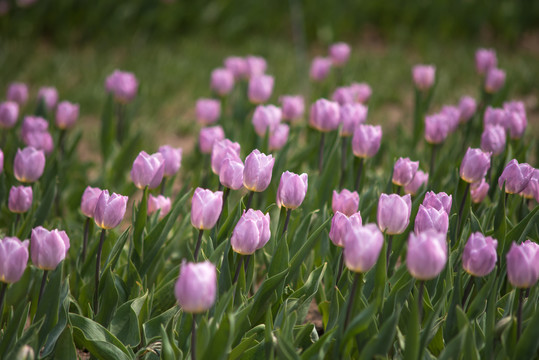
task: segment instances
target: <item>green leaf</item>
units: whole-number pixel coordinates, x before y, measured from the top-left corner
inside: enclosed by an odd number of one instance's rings
[[[278,288],[282,286],[286,276],[288,273],[288,269],[278,274],[266,279],[262,284],[257,292],[254,297],[253,305],[249,316],[252,324],[257,324],[265,312],[266,311],[262,311],[273,302],[275,298],[275,294],[274,293]]]
[[[514,359],[529,359],[533,358],[537,356],[537,350],[539,346],[539,312],[537,309],[531,318],[527,321],[526,326],[517,344],[516,350],[514,354]]]
[[[338,328],[334,328],[324,333],[324,335],[320,337],[320,339],[307,349],[301,354],[301,360],[318,360],[325,359],[329,347],[332,342],[334,342],[334,338],[333,334]]]
[[[279,273],[288,268],[289,260],[289,251],[287,242],[285,237],[281,237],[280,235],[276,235],[279,239],[279,243],[275,252],[272,257],[272,261],[271,261],[268,273],[268,277],[271,277]]]
[[[468,335],[468,331],[469,329],[467,325],[459,332],[457,336],[452,339],[446,346],[440,355],[438,359],[443,360],[457,359],[461,358],[462,352],[464,345],[465,340]]]
[[[410,309],[410,316],[407,321],[408,321],[408,326],[406,330],[405,346],[404,357],[405,360],[414,360],[419,358],[420,350],[420,323],[421,321],[419,317],[418,306],[418,298],[419,294],[416,290],[415,296],[411,296],[408,304]],[[423,303],[420,305],[423,306]]]
[[[151,319],[143,324],[143,331],[145,339],[146,344],[150,343],[161,336],[161,329],[163,326],[166,327],[170,321],[179,310],[176,306],[175,306]]]
[[[377,307],[375,303],[370,303],[369,305],[353,318],[345,332],[343,336],[343,340],[341,346],[342,350],[346,345],[352,338],[366,330],[374,319],[376,313]]]
[[[110,325],[110,332],[116,336],[123,344],[135,347],[140,343],[140,339],[139,322],[138,318],[142,308],[147,298],[148,293],[146,292],[143,296],[127,302],[120,306],[115,313]]]
[[[143,191],[142,199],[136,211],[136,216],[135,221],[133,226],[134,230],[133,235],[133,242],[135,251],[138,255],[138,259],[142,261],[143,257],[143,232],[146,225],[147,217],[147,213],[149,190],[147,186],[146,186]]]
[[[386,356],[393,343],[396,333],[397,325],[401,310],[401,308],[397,307],[391,317],[384,321],[379,333],[372,337],[361,352],[360,358],[371,359],[377,355]]]
[[[209,346],[204,355],[205,359],[213,360],[220,359],[226,359],[231,350],[231,347],[233,339],[235,322],[234,321],[234,317],[228,313],[223,319],[219,325],[218,329],[213,338],[211,342],[211,346]]]
[[[33,228],[42,225],[49,215],[50,215],[52,207],[53,206],[55,197],[56,197],[57,187],[56,181],[51,181],[48,186],[45,192],[43,197],[40,202],[35,214],[35,218]],[[25,238],[26,236],[22,237]]]
[[[49,281],[45,287],[43,295],[39,303],[35,318],[36,320],[44,319],[44,322],[40,330],[39,337],[40,346],[44,341],[58,321],[59,317],[59,311],[60,305],[68,294],[67,283],[62,286],[63,263],[60,263],[55,270],[50,273]],[[59,332],[58,334],[55,336],[59,336]]]
[[[505,242],[507,246],[507,250],[509,250],[510,242],[514,241],[520,244],[525,241],[528,235],[535,225],[539,224],[539,204],[521,221],[507,233]]]
[[[11,319],[7,324],[7,325],[4,329],[5,331],[3,335],[0,339],[0,354],[5,354],[7,351],[13,344],[16,339],[16,337],[25,326],[28,315],[30,308],[30,304],[26,302],[20,302],[16,308]]]
[[[506,226],[505,205],[505,182],[499,195],[498,203],[496,209],[494,220],[494,236],[498,241],[498,245],[497,250],[500,257],[508,251],[509,247],[505,239],[507,224]]]
[[[73,339],[72,331],[70,327],[66,326],[63,330],[58,339],[54,348],[54,353],[53,358],[60,360],[71,360],[77,358],[77,353]]]
[[[101,134],[100,138],[101,142],[101,151],[104,162],[106,162],[109,156],[112,151],[112,147],[114,140],[115,136],[114,131],[114,118],[113,99],[111,94],[109,94],[106,101],[102,114],[101,119]]]

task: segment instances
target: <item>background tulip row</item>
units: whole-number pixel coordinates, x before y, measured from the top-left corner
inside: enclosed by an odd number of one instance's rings
[[[371,85],[347,78],[346,67],[352,49],[345,42],[330,46],[327,56],[314,57],[310,69],[312,104],[302,94],[280,95],[278,104],[267,104],[279,74],[269,75],[264,57],[230,57],[212,72],[208,97],[194,103],[200,130],[196,148],[186,157],[182,149],[166,145],[136,153],[142,134],[132,131],[131,120],[139,87],[135,74],[116,70],[106,79],[101,124],[101,167],[90,184],[89,172],[75,151],[83,134],[77,128],[79,105],[59,100],[54,87],[40,90],[35,111],[29,108],[27,85],[13,82],[0,109],[3,171],[0,175],[3,238],[0,242],[0,354],[9,357],[71,359],[90,355],[100,359],[255,358],[371,358],[375,357],[454,358],[463,354],[475,358],[534,358],[538,352],[539,315],[537,311],[539,267],[539,170],[532,168],[537,140],[527,132],[527,113],[522,102],[505,98],[505,77],[493,50],[479,49],[475,55],[480,92],[475,96],[463,95],[458,105],[433,106],[432,97],[436,87],[436,67],[422,64],[412,68],[410,89],[415,91],[414,127],[395,138],[385,138],[380,124],[370,123],[368,113]]]

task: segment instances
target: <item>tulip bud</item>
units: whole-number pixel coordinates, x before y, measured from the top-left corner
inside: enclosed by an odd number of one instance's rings
[[[175,285],[175,296],[183,311],[189,313],[201,313],[211,308],[214,304],[217,292],[217,275],[215,266],[211,262],[207,261],[199,263],[188,263],[183,261],[181,267],[179,277]]]
[[[286,143],[288,139],[289,133],[289,126],[286,124],[282,124],[282,123],[277,126],[277,127],[274,131],[274,132],[270,134],[269,141],[269,150],[272,151],[276,151],[281,149]]]
[[[491,68],[493,69],[488,70],[485,81],[485,91],[488,93],[495,93],[499,91],[504,85],[506,77],[505,71],[495,68]]]
[[[448,215],[444,209],[438,209],[431,207],[427,207],[421,204],[420,204],[418,212],[415,219],[415,224],[414,231],[418,234],[429,230],[433,230],[439,233],[443,234],[447,234],[449,224],[449,220]]]
[[[267,66],[266,60],[263,57],[250,55],[245,58],[247,71],[247,75],[250,79],[251,78],[255,76],[262,75],[265,73]]]
[[[212,152],[214,142],[223,140],[225,136],[223,128],[220,126],[214,126],[212,127],[208,127],[200,129],[199,138],[199,146],[202,153],[208,154]]]
[[[415,65],[412,70],[413,80],[416,87],[421,91],[425,91],[429,89],[433,86],[435,79],[435,70],[436,70],[435,66],[429,65]]]
[[[30,208],[32,204],[33,198],[33,192],[31,187],[19,186],[17,187],[13,186],[10,190],[8,203],[8,207],[11,212],[16,213],[23,213],[27,212]]]
[[[232,56],[227,58],[226,58],[224,62],[225,68],[231,72],[236,80],[247,77],[247,64],[245,59],[241,57],[236,56]]]
[[[15,178],[19,181],[25,183],[32,183],[38,180],[42,176],[45,165],[45,156],[43,151],[31,147],[27,147],[22,150],[18,148],[14,161],[13,169]]]
[[[51,134],[48,131],[48,122],[44,119],[40,117],[26,116],[23,122],[21,131],[23,142],[28,146],[34,147],[39,150],[43,150],[46,154],[50,154],[53,149],[53,142]]]
[[[251,191],[260,192],[264,191],[269,185],[271,181],[273,168],[275,161],[272,155],[266,155],[262,153],[257,149],[250,153],[245,160],[245,166],[243,172],[243,183],[246,188]]]
[[[258,105],[253,114],[252,122],[256,133],[259,137],[264,137],[267,131],[269,130],[270,134],[273,133],[281,121],[282,113],[281,109],[273,105],[266,105],[268,106]]]
[[[352,104],[356,103],[357,99],[356,100],[356,95],[353,90],[349,87],[343,86],[345,87],[339,87],[333,92],[332,96],[332,100],[338,103],[340,104],[338,105]]]
[[[505,109],[497,108],[493,108],[488,106],[485,111],[483,120],[483,124],[484,128],[489,126],[500,125],[505,129],[509,129],[509,118],[508,114]]]
[[[192,199],[191,222],[194,227],[200,230],[208,230],[214,227],[221,213],[223,202],[223,192],[221,191],[213,192],[210,190],[199,188],[196,188]]]
[[[477,203],[481,203],[484,199],[488,193],[490,187],[488,183],[489,182],[486,182],[484,178],[480,181],[481,182],[472,183],[470,187],[470,193],[472,201],[472,202]]]
[[[348,61],[350,56],[351,50],[350,46],[342,41],[338,43],[332,44],[329,48],[329,55],[333,65],[337,67],[341,67],[345,65]]]
[[[217,175],[219,175],[222,162],[227,158],[230,158],[241,162],[240,155],[240,146],[238,143],[230,141],[228,138],[223,140],[214,142],[212,149],[211,158],[211,163],[212,171]]]
[[[374,266],[379,257],[383,245],[384,239],[382,234],[377,228],[375,224],[366,224],[365,226],[355,227],[351,227],[349,231],[345,234],[344,260],[346,265],[351,271],[358,272],[367,272]]]
[[[413,179],[418,169],[419,161],[412,161],[408,158],[404,158],[400,157],[396,162],[394,166],[392,181],[395,185],[404,186],[410,183]]]
[[[535,198],[536,201],[539,202],[539,169],[534,169],[532,175],[530,179],[530,181],[525,189],[521,191],[520,195],[528,199]]]
[[[460,168],[460,176],[465,182],[472,183],[480,181],[486,176],[487,172],[490,167],[491,157],[491,153],[487,152],[483,152],[481,149],[469,148],[468,149],[462,161]]]
[[[56,112],[56,125],[61,129],[67,129],[73,127],[76,121],[79,116],[79,104],[73,104],[67,101],[59,102]]]
[[[141,151],[135,160],[131,172],[131,178],[136,187],[143,190],[147,186],[151,189],[157,188],[161,183],[164,175],[165,161],[163,156],[160,152],[150,155],[143,151]]]
[[[20,280],[27,266],[28,258],[28,247],[29,243],[27,239],[21,242],[17,237],[6,237],[0,240],[0,282],[7,283],[14,283]]]
[[[366,104],[369,100],[372,94],[372,90],[370,86],[366,83],[353,83],[349,87],[354,94],[354,95],[356,99],[359,103]]]
[[[220,169],[219,178],[221,183],[224,187],[229,188],[235,190],[240,190],[243,186],[243,176],[244,166],[241,160],[230,158],[226,158],[222,163]]]
[[[356,191],[352,192],[344,188],[340,193],[334,190],[332,198],[332,209],[334,213],[339,211],[347,216],[351,216],[358,211],[359,203],[359,195]]]
[[[44,270],[54,270],[65,257],[70,247],[70,241],[65,231],[54,230],[49,231],[39,225],[38,227],[33,229],[31,235],[31,256],[33,264],[37,267]]]
[[[330,240],[337,246],[341,247],[345,247],[345,240],[346,234],[350,232],[353,228],[362,226],[362,220],[360,212],[355,213],[349,216],[349,217],[337,210],[333,216],[330,230],[329,235]]]
[[[497,64],[497,59],[495,50],[491,49],[478,49],[475,54],[475,60],[477,72],[481,75],[485,75],[491,68],[496,68]]]
[[[257,250],[262,248],[269,240],[271,235],[270,228],[270,217],[269,213],[265,215],[259,210],[250,209],[246,212],[244,212],[234,229],[231,239],[231,245],[234,251],[243,255],[251,255]]]
[[[315,57],[311,63],[310,72],[310,78],[314,81],[320,82],[324,80],[328,75],[331,68],[332,63],[330,59],[321,57]]]
[[[280,99],[282,111],[282,116],[283,120],[288,120],[292,121],[298,119],[299,119],[303,116],[305,109],[304,101],[303,96],[300,95],[296,96],[281,96]]]
[[[35,353],[32,347],[28,345],[25,345],[21,347],[17,353],[16,358],[18,360],[35,360]],[[22,3],[19,0],[18,4]],[[33,2],[35,0],[29,0]],[[23,5],[18,5],[21,6]]]
[[[527,126],[527,118],[516,112],[508,112],[508,123],[509,131],[511,139],[519,139],[523,136]]]
[[[523,102],[521,101],[510,101],[508,102],[504,102],[503,107],[504,110],[508,113],[515,113],[519,114],[523,119],[524,117],[524,122],[527,123],[527,118],[525,106]]]
[[[491,126],[487,126],[484,130],[481,137],[481,149],[486,152],[490,152],[494,155],[498,155],[502,153],[505,149],[506,141],[506,135],[505,130],[502,126],[498,125]]]
[[[17,103],[20,106],[24,105],[27,102],[28,98],[28,87],[26,84],[18,82],[14,82],[9,85],[6,98],[8,101],[12,101]]]
[[[452,199],[452,195],[448,195],[444,192],[437,193],[437,194],[432,191],[427,192],[423,201],[423,205],[426,207],[431,207],[437,210],[444,210],[447,214],[451,214]]]
[[[460,123],[464,123],[469,121],[473,116],[476,112],[477,108],[477,104],[474,98],[473,98],[469,96],[464,96],[460,99],[458,108],[460,113],[460,120],[459,118]]]
[[[15,102],[11,101],[7,101],[0,104],[0,127],[6,129],[12,128],[17,121],[19,113],[19,105]]]
[[[210,86],[212,90],[221,96],[225,96],[231,92],[234,86],[234,74],[230,70],[223,68],[218,68],[213,70],[211,74],[211,79]]]
[[[408,242],[407,257],[406,261],[408,270],[413,277],[420,280],[428,280],[436,278],[446,265],[448,253],[445,234],[437,233],[431,230],[417,234],[411,233]]]
[[[340,115],[340,108],[338,103],[334,102],[324,99],[319,99],[311,106],[310,119],[310,126],[322,132],[328,132],[337,129],[339,125]]]
[[[530,181],[534,171],[533,167],[526,163],[519,164],[517,160],[513,159],[507,164],[498,180],[498,184],[501,189],[505,181],[505,192],[512,194],[517,194],[524,190],[527,186]]]
[[[250,78],[248,88],[248,97],[250,102],[255,104],[259,104],[264,103],[269,99],[272,93],[274,84],[274,77],[267,75],[258,75]]]
[[[372,157],[377,154],[381,144],[382,130],[381,126],[378,125],[376,126],[360,124],[354,131],[352,142],[352,148],[355,156],[362,158],[367,158]]]
[[[458,127],[460,120],[460,112],[459,107],[446,105],[442,107],[440,114],[445,115],[449,130],[450,133],[455,132]]]
[[[164,177],[172,177],[177,173],[181,166],[182,156],[182,152],[183,152],[182,148],[175,148],[168,145],[160,146],[158,151],[163,157],[165,165],[164,166]]]
[[[409,184],[404,186],[404,192],[407,194],[416,195],[420,187],[427,183],[428,181],[429,174],[424,172],[420,170],[418,170],[415,175],[413,179]]]
[[[110,197],[108,190],[103,190],[97,201],[94,213],[94,219],[97,226],[103,229],[111,229],[117,227],[121,222],[125,214],[128,198],[127,196],[123,196],[119,194],[113,193]]]
[[[150,194],[148,199],[148,203],[147,214],[150,215],[160,210],[159,218],[163,218],[170,212],[171,208],[171,199],[162,195],[158,195],[157,198]]]
[[[279,208],[284,207],[288,209],[295,209],[301,205],[306,195],[308,187],[308,175],[304,173],[300,175],[287,171],[282,174],[277,192],[276,202]]]
[[[439,144],[443,143],[446,139],[450,131],[450,124],[447,115],[441,113],[425,117],[425,139],[428,143],[433,144]]]
[[[81,210],[84,215],[89,218],[93,218],[94,216],[96,205],[102,191],[101,189],[88,186],[85,190],[82,196],[81,203]]]
[[[340,122],[342,125],[341,132],[341,136],[346,137],[352,136],[356,127],[360,124],[365,123],[367,117],[368,109],[367,107],[361,104],[347,104],[340,107]]]
[[[37,97],[38,101],[43,101],[44,104],[47,110],[50,111],[55,107],[58,101],[58,93],[55,87],[43,87],[39,89]]]
[[[515,242],[513,242],[509,251],[506,256],[507,264],[507,273],[509,282],[514,286],[520,288],[530,288],[536,283],[539,277],[539,245],[529,240],[527,240],[518,246]]]
[[[125,104],[131,102],[135,97],[137,93],[138,89],[138,82],[134,74],[129,72],[124,72],[119,70],[115,70],[112,74],[107,77],[105,84],[106,91],[113,94],[114,98],[117,102]]]
[[[496,264],[497,258],[496,247],[497,249],[497,241],[490,236],[486,237],[479,232],[476,232],[471,234],[464,248],[462,260],[463,269],[473,276],[486,276],[493,270]]]
[[[377,220],[380,230],[390,235],[402,234],[408,226],[411,212],[411,197],[409,194],[402,197],[396,194],[389,195],[382,193],[379,199],[377,214]]]
[[[221,104],[218,100],[212,99],[198,99],[196,103],[196,115],[198,122],[204,126],[217,122],[220,116],[221,110]]]

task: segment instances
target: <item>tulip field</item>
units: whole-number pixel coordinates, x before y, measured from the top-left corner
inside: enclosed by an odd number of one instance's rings
[[[152,91],[135,72],[117,68],[100,80],[99,107],[76,103],[69,92],[12,79],[0,99],[0,359],[394,359],[539,359],[539,145],[529,105],[511,91],[512,73],[503,69],[505,59],[492,48],[480,48],[467,54],[470,76],[447,101],[436,95],[441,69],[424,58],[411,67],[403,85],[411,103],[403,123],[371,116],[379,89],[390,90],[348,71],[356,49],[343,41],[322,49],[309,59],[303,87],[273,69],[271,61],[259,55],[230,54],[217,67],[205,69],[203,95],[188,105],[190,110],[184,146],[161,141],[176,136],[168,127],[148,133],[148,124],[139,127],[139,106]],[[446,93],[451,92],[450,77],[442,77]],[[97,133],[95,144],[89,145],[89,132]],[[81,125],[84,116],[92,116],[95,120]]]

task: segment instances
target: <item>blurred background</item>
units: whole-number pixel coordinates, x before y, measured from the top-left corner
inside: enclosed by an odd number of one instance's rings
[[[382,122],[387,128],[398,122],[411,122],[413,101],[411,67],[417,63],[436,64],[437,85],[433,111],[448,103],[456,103],[461,96],[467,94],[478,97],[480,81],[474,66],[474,52],[479,47],[494,48],[498,54],[499,67],[507,71],[507,96],[525,101],[532,130],[537,134],[539,62],[539,1],[513,0],[453,0],[363,1],[303,0],[275,1],[229,0],[117,0],[113,1],[37,0],[0,0],[0,87],[5,90],[11,81],[28,82],[34,99],[40,86],[56,86],[61,98],[81,104],[81,125],[84,130],[83,155],[97,154],[100,114],[106,99],[104,84],[106,76],[116,69],[134,72],[141,84],[133,112],[138,128],[148,134],[146,147],[168,143],[190,147],[197,132],[194,108],[196,98],[210,96],[209,82],[211,69],[221,66],[225,56],[254,54],[264,56],[268,61],[268,73],[275,76],[275,88],[271,103],[276,103],[279,95],[309,91],[308,72],[312,56],[326,56],[328,44],[338,41],[348,42],[353,48],[351,60],[343,72],[346,82],[367,81],[374,91],[369,106],[369,122]]]

